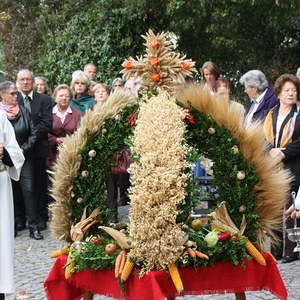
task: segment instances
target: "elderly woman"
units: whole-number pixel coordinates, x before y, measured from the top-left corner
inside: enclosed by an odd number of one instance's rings
[[[89,79],[83,71],[75,71],[72,76],[71,86],[71,90],[73,95],[73,99],[71,101],[70,106],[82,112],[84,112],[89,109],[90,109],[94,106],[95,102],[94,98],[93,97],[89,95],[90,81]]]
[[[37,200],[34,193],[33,162],[34,158],[32,154],[32,150],[37,138],[37,132],[30,117],[29,111],[24,107],[17,104],[17,89],[15,84],[9,81],[6,81],[0,84],[0,95],[1,99],[0,106],[0,110],[6,113],[7,117],[14,128],[16,139],[25,156],[25,162],[22,169],[19,182],[12,181],[13,192],[14,196],[15,218],[15,227],[17,231],[25,227],[26,220],[23,219],[23,210],[25,209],[29,229],[31,238],[38,240],[43,239],[43,236],[40,234],[37,223]]]
[[[34,90],[39,93],[44,94],[50,95],[51,93],[49,86],[48,88],[47,80],[46,78],[39,76],[34,78]]]
[[[203,80],[204,86],[209,89],[209,90],[211,94],[215,94],[216,92],[216,82],[219,77],[219,70],[217,66],[214,62],[210,61],[208,61],[203,64],[201,69],[200,69]]]
[[[109,88],[106,84],[98,83],[92,88],[92,92],[93,92],[96,103],[104,103],[108,97],[110,93],[110,89]]]
[[[50,168],[52,166],[56,158],[58,145],[62,143],[64,138],[68,135],[72,134],[76,130],[81,116],[81,112],[77,109],[70,106],[71,97],[72,93],[68,85],[63,84],[56,87],[53,94],[56,104],[53,108],[52,112],[53,116],[53,123],[51,132],[48,134],[49,148],[49,154],[47,164]]]
[[[116,78],[112,81],[112,90],[110,91],[114,92],[117,89],[122,88],[120,89],[124,88],[124,82],[122,78],[118,77]]]
[[[300,184],[300,117],[299,110],[296,104],[297,96],[300,92],[300,83],[296,76],[289,74],[282,74],[276,81],[274,85],[274,91],[279,100],[279,104],[269,111],[264,122],[263,127],[266,138],[270,145],[270,155],[275,159],[282,162],[285,167],[291,171],[294,176],[294,179],[291,185],[291,190],[297,192]],[[283,254],[283,262],[290,262],[298,258],[293,251],[294,244],[286,238],[284,239]],[[289,218],[286,223],[287,228],[293,226],[293,222]]]
[[[0,221],[0,269],[0,299],[5,300],[5,294],[14,294],[14,276],[13,271],[14,261],[13,257],[14,249],[14,228],[13,205],[13,196],[11,186],[11,179],[18,180],[22,166],[24,161],[24,157],[20,148],[15,138],[14,130],[5,113],[0,110],[0,192],[1,198]]]
[[[244,89],[245,93],[250,97],[251,103],[247,106],[245,114],[245,118],[246,126],[250,126],[252,122],[258,121],[262,121],[269,110],[278,104],[278,100],[271,89],[268,86],[268,82],[264,73],[259,70],[251,70],[244,74],[240,79],[240,84],[244,85]]]

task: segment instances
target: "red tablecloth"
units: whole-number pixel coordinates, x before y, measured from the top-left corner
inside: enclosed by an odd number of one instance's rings
[[[126,295],[122,297],[120,288],[112,270],[102,270],[98,271],[88,270],[74,273],[70,279],[66,280],[64,277],[64,267],[67,257],[62,255],[55,262],[44,284],[45,289],[49,300],[77,300],[81,298],[85,289],[95,294],[99,294],[118,299],[145,300],[161,300],[167,297],[174,297],[178,296],[171,279],[165,271],[153,271],[141,278],[138,277],[137,270],[130,277],[126,283]],[[245,264],[234,266],[230,262],[217,263],[211,267],[189,268],[183,268],[179,269],[180,274],[183,282],[184,292],[180,295],[222,294],[227,293],[237,293],[245,291],[253,291],[266,290],[271,292],[280,299],[287,300],[287,292],[276,264],[274,262],[269,255],[264,254],[267,263],[266,267],[260,265],[252,260],[245,260]]]

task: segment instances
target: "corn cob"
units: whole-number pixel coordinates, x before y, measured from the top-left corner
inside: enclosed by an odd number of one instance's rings
[[[245,245],[247,251],[253,258],[255,260],[260,264],[264,266],[266,266],[266,262],[263,256],[252,243],[248,240],[247,241]]]
[[[178,293],[181,293],[183,290],[183,286],[182,282],[177,266],[176,267],[175,263],[171,263],[173,264],[169,264],[168,267],[170,275]]]

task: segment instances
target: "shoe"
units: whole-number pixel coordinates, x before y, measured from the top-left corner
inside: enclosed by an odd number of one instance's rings
[[[25,223],[17,222],[15,226],[15,228],[17,231],[21,231],[25,229],[26,229]]]
[[[32,238],[36,240],[40,240],[44,239],[43,235],[38,231],[40,230],[34,230],[30,231],[30,238]]]
[[[289,263],[298,259],[297,257],[283,257],[281,261],[283,263]]]
[[[47,223],[44,221],[40,221],[42,222],[39,222],[37,226],[38,226],[38,230],[41,231],[45,230],[47,227]]]

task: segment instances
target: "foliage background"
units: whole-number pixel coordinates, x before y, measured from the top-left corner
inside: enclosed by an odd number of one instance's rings
[[[103,82],[110,83],[111,79],[119,75],[120,65],[125,58],[142,54],[142,40],[140,36],[150,28],[159,31],[169,31],[175,33],[178,38],[178,49],[197,62],[198,69],[207,60],[215,61],[219,66],[223,75],[229,76],[236,84],[241,74],[250,69],[261,69],[268,77],[271,83],[281,74],[285,72],[294,73],[299,65],[300,51],[300,2],[296,0],[160,0],[153,1],[143,0],[22,0],[1,0],[0,11],[8,14],[11,18],[6,21],[0,21],[0,42],[3,43],[4,69],[14,78],[18,69],[25,67],[33,69],[36,74],[43,75],[49,79],[51,86],[61,83],[69,83],[73,71],[80,69],[88,62],[94,62],[99,68],[97,80]]]

